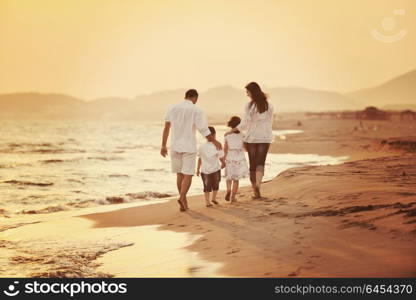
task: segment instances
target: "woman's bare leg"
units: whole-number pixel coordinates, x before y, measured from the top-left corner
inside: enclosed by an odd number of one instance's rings
[[[264,174],[263,172],[259,171],[257,171],[256,174],[256,184],[259,189],[261,186]]]
[[[257,162],[255,170],[255,179],[257,187],[257,191],[256,197],[261,198],[260,188],[261,186],[264,174],[265,166],[266,159],[270,144],[266,143],[261,143],[263,144],[258,144],[257,155]]]
[[[260,198],[261,198],[261,194],[260,190],[264,174],[264,166],[260,165],[258,167],[257,165],[255,177],[256,177],[257,192],[257,196]]]
[[[256,197],[256,188],[257,190],[256,182],[256,178],[255,173],[257,165],[257,152],[258,144],[246,143],[245,145],[248,153],[249,158],[250,172],[250,180],[253,191],[254,197]]]

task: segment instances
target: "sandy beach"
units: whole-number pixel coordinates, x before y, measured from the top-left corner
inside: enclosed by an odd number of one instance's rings
[[[220,205],[213,208],[206,208],[202,196],[189,197],[191,211],[179,213],[175,197],[148,205],[129,203],[40,216],[22,216],[21,226],[3,229],[0,233],[0,256],[9,266],[0,271],[1,276],[56,277],[231,277],[354,277],[399,277],[416,276],[416,183],[415,122],[369,121],[361,128],[356,120],[292,119],[277,120],[274,129],[302,129],[302,133],[291,135],[274,143],[271,148],[272,153],[310,153],[335,156],[348,156],[348,161],[337,165],[300,167],[287,170],[263,185],[263,199],[252,201],[250,189],[242,187],[236,204],[228,204],[223,200],[224,192],[220,193]]]

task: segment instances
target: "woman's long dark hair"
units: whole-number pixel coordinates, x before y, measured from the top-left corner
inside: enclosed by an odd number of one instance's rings
[[[251,102],[250,104],[251,108],[254,104],[259,113],[262,113],[268,110],[268,107],[267,96],[261,89],[259,85],[255,82],[251,82],[244,87],[250,92],[251,96]]]

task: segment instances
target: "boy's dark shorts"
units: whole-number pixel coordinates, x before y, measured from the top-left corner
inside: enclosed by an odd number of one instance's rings
[[[201,177],[203,182],[204,188],[204,192],[208,192],[217,191],[219,190],[219,184],[221,180],[221,170],[217,170],[219,171],[209,174],[207,174],[201,173]]]

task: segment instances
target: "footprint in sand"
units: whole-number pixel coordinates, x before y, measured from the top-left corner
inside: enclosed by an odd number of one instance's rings
[[[241,250],[238,249],[233,249],[225,254],[229,255],[232,254],[237,253]]]
[[[192,275],[193,274],[197,273],[198,271],[202,269],[202,267],[198,266],[192,266],[194,267],[189,267],[188,269],[188,273]]]
[[[301,266],[300,268],[299,266],[297,270],[293,272],[288,274],[288,276],[292,277],[300,275],[300,273],[302,269],[307,270],[313,269],[316,267],[312,266]]]
[[[301,268],[300,266],[296,271],[290,273],[287,275],[291,277],[298,276],[300,274]]]

